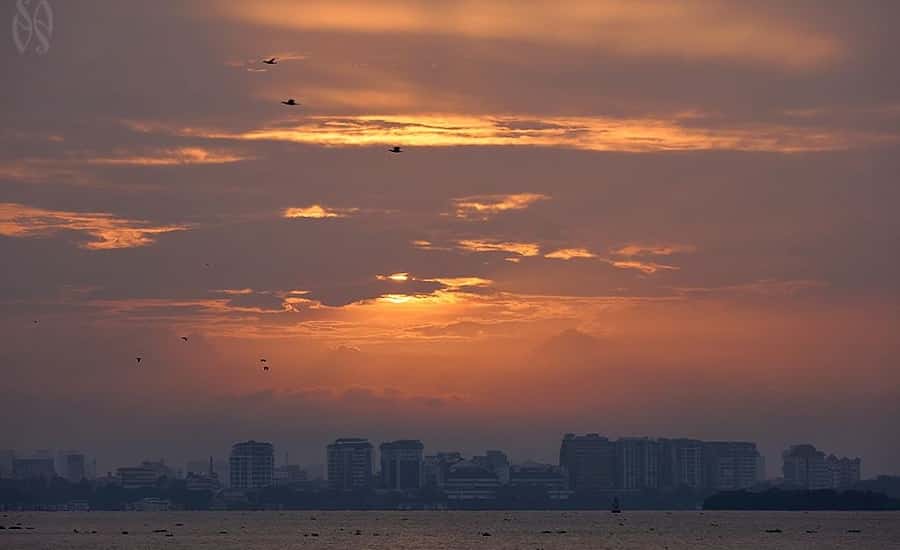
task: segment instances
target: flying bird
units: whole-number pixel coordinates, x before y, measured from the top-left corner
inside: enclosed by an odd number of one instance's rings
[[[281,101],[282,104],[290,106],[298,106],[299,104],[292,98],[289,99],[285,101]]]
[[[395,146],[391,148],[387,151],[394,153],[401,153],[403,152],[400,146]]]
[[[263,63],[272,65],[277,64],[277,58],[273,57],[271,58],[266,60],[262,60]]]
[[[135,358],[137,359],[136,360],[139,365],[140,363],[142,359],[143,358],[139,356]]]
[[[33,324],[38,324],[38,320],[33,320]]]
[[[268,371],[270,370],[268,366],[264,366],[263,369],[264,371]]]
[[[268,359],[262,358],[260,360],[261,363],[266,363]]]
[[[188,339],[190,339],[186,336],[182,336],[180,337],[184,342],[188,342]]]

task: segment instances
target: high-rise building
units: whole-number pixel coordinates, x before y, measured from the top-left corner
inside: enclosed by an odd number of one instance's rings
[[[372,488],[372,446],[367,439],[357,438],[341,438],[327,446],[327,470],[329,487],[334,490],[348,491]]]
[[[522,464],[510,466],[510,476],[509,485],[514,488],[539,488],[546,492],[547,497],[554,502],[568,499],[572,493],[568,488],[568,480],[561,468],[557,466],[532,462]]]
[[[122,488],[127,489],[139,489],[156,487],[160,477],[157,471],[150,467],[146,466],[146,462],[139,466],[117,468],[117,477]]]
[[[660,467],[660,444],[656,441],[645,437],[643,438],[621,438],[616,441],[616,460],[617,488],[623,490],[655,489],[659,487]]]
[[[817,450],[812,444],[799,444],[790,447],[782,453],[784,480],[786,484],[812,490],[831,488],[832,480],[826,464],[824,452]]]
[[[705,442],[703,455],[706,473],[706,487],[715,490],[738,490],[752,487],[757,481],[759,455],[755,443],[749,442],[723,441]]]
[[[63,462],[64,468],[63,472],[64,476],[69,482],[78,483],[87,477],[86,459],[84,454],[73,452],[63,454]]]
[[[820,451],[810,444],[799,444],[790,447],[782,453],[784,480],[786,484],[811,490],[822,489],[849,489],[859,482],[861,475],[861,460],[857,458],[839,458],[832,454],[826,457],[824,452]]]
[[[488,450],[485,455],[475,456],[472,459],[473,462],[486,468],[495,474],[502,485],[509,483],[510,475],[510,463],[508,457],[504,452],[497,450]]]
[[[230,487],[234,489],[259,489],[273,485],[274,465],[274,449],[271,443],[252,440],[233,444],[229,460],[230,468]]]
[[[559,464],[564,470],[568,476],[570,488],[576,491],[610,491],[616,489],[615,462],[615,446],[613,442],[595,433],[578,436],[570,433],[565,435],[561,443]]]
[[[385,442],[380,445],[381,480],[384,487],[393,490],[409,490],[422,488],[424,479],[424,465],[423,454],[424,446],[420,440],[399,440],[391,442]]]
[[[12,478],[14,473],[14,468],[15,452],[10,449],[0,449],[0,479],[5,478]]]
[[[426,456],[424,462],[424,486],[442,487],[450,468],[455,464],[464,461],[460,452],[439,452],[433,455]]]
[[[444,481],[443,490],[449,501],[482,501],[496,499],[497,491],[500,486],[500,482],[495,473],[485,467],[470,461],[462,461],[451,466]]]
[[[660,480],[661,486],[673,489],[683,487],[698,489],[705,486],[703,455],[703,441],[691,439],[680,438],[676,439],[659,439],[661,448],[661,476]]]
[[[13,469],[15,477],[22,479],[41,478],[50,479],[56,476],[56,473],[53,456],[48,456],[41,455],[28,458],[15,458],[13,461]]]
[[[831,484],[832,488],[844,490],[851,488],[859,482],[861,477],[861,459],[857,457],[852,459],[847,457],[838,458],[831,453],[826,459],[826,465],[830,474]]]

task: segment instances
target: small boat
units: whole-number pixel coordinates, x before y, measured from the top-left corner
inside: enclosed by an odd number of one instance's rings
[[[622,513],[622,511],[618,497],[614,497],[611,507],[611,513]]]

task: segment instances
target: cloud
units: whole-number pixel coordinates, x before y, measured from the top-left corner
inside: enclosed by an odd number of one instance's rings
[[[567,248],[557,250],[544,255],[545,258],[554,259],[560,259],[565,260],[585,258],[595,258],[597,255],[584,248]]]
[[[687,1],[674,4],[660,0],[623,1],[613,0],[578,3],[565,10],[551,2],[532,2],[525,5],[496,1],[451,3],[434,5],[414,2],[338,3],[319,1],[305,4],[305,9],[298,11],[294,3],[280,0],[261,5],[257,2],[226,3],[216,6],[215,14],[234,20],[285,29],[377,34],[396,33],[415,33],[487,40],[531,41],[612,54],[620,57],[703,60],[770,66],[795,70],[812,70],[835,62],[842,57],[844,46],[838,39],[814,28],[796,25],[775,10],[751,9],[742,3]]]
[[[616,268],[636,270],[646,275],[651,275],[663,271],[676,271],[681,269],[677,266],[659,263],[645,259],[646,257],[659,256],[668,256],[685,253],[692,253],[696,251],[696,247],[688,244],[646,244],[632,243],[610,251],[613,258],[606,260]]]
[[[523,256],[536,256],[541,252],[538,243],[522,242],[500,241],[473,239],[457,240],[458,247],[464,250],[478,252],[509,252]]]
[[[153,225],[145,221],[119,218],[107,213],[84,213],[42,209],[14,203],[0,203],[0,235],[22,238],[47,236],[64,230],[80,232],[89,236],[93,239],[78,245],[88,250],[104,250],[140,247],[152,244],[160,234],[187,230],[189,226],[181,225]]]
[[[402,282],[406,281],[410,279],[409,273],[405,272],[401,272],[388,275],[378,275],[375,277],[379,280],[389,280],[397,282]]]
[[[685,244],[628,244],[611,252],[613,255],[629,257],[652,255],[657,256],[667,256],[680,253],[692,253],[696,251],[696,246]]]
[[[341,116],[329,115],[308,116],[300,120],[237,131],[135,122],[130,123],[133,127],[155,128],[185,136],[244,141],[264,141],[306,143],[327,146],[357,146],[390,145],[433,147],[466,146],[540,146],[595,151],[647,152],[728,150],[790,153],[845,150],[900,143],[897,134],[758,123],[748,123],[727,127],[720,123],[704,127],[701,120],[691,120],[689,125],[679,117],[641,118],[609,117],[605,116],[543,117],[540,125],[521,128],[522,117],[513,115],[429,114],[413,114]]]
[[[282,215],[286,218],[312,218],[316,219],[329,218],[341,218],[346,217],[354,213],[358,212],[359,208],[331,208],[316,204],[304,207],[291,207],[284,209]]]
[[[613,260],[609,263],[615,267],[621,269],[634,269],[648,275],[667,270],[671,271],[680,269],[679,267],[651,262],[646,262],[635,260]]]
[[[525,209],[537,201],[549,199],[547,195],[536,193],[517,193],[519,194],[495,195],[477,195],[453,199],[456,217],[464,219],[478,219],[485,220],[494,215],[507,211]]]

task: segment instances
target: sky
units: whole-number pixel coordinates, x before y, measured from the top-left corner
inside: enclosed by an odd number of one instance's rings
[[[504,449],[515,460],[556,461],[564,432],[755,441],[767,458],[770,477],[780,473],[780,452],[790,444],[810,442],[829,453],[863,457],[863,477],[900,472],[900,189],[900,80],[897,2],[686,0],[370,2],[50,1],[52,28],[44,53],[36,32],[22,53],[12,34],[0,47],[3,81],[0,91],[0,449],[75,448],[96,457],[101,471],[163,456],[172,464],[225,453],[234,441],[268,440],[298,463],[323,463],[325,444],[337,437],[422,438],[427,451]],[[0,19],[25,24],[15,1],[3,1]],[[24,0],[31,16],[39,2]]]

